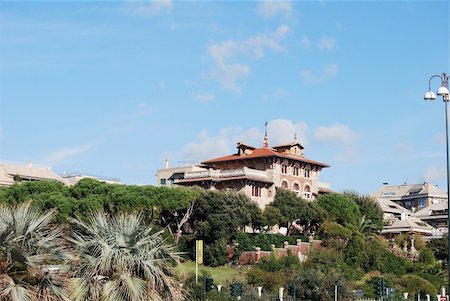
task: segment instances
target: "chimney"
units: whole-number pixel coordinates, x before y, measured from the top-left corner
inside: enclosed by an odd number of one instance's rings
[[[165,160],[164,168],[167,169],[169,168],[169,161],[170,160],[166,159]]]
[[[402,212],[401,215],[400,220],[402,221],[406,220],[406,213]]]

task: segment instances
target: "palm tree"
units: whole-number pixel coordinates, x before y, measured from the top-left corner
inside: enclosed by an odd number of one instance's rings
[[[134,301],[147,300],[176,300],[181,299],[181,286],[174,276],[174,264],[178,263],[179,257],[174,251],[174,247],[161,238],[161,232],[153,233],[151,227],[144,225],[140,214],[121,214],[114,216],[108,216],[102,212],[95,212],[84,221],[77,219],[71,220],[74,224],[74,230],[69,240],[73,245],[73,253],[76,259],[72,270],[76,271],[72,284],[71,297],[74,301],[94,300]]]
[[[68,300],[66,292],[65,270],[63,263],[68,257],[62,238],[63,234],[61,227],[54,226],[51,222],[55,212],[51,211],[43,214],[35,208],[31,207],[31,201],[12,207],[0,204],[0,299],[14,301],[43,300],[47,301],[58,300]]]

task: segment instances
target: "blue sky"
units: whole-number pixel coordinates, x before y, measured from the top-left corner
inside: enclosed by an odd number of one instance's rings
[[[443,101],[427,102],[422,99],[431,74],[449,72],[449,5],[447,1],[274,1],[213,2],[209,1],[166,1],[88,2],[0,2],[0,160],[50,165],[58,173],[78,171],[119,178],[127,184],[155,184],[155,174],[167,157],[172,166],[188,160],[200,161],[234,152],[237,140],[261,147],[266,120],[271,144],[291,142],[296,132],[308,158],[327,163],[332,166],[322,172],[320,180],[327,182],[337,191],[350,189],[363,193],[373,192],[384,182],[395,184],[429,181],[445,189],[445,118]],[[440,83],[437,79],[431,84],[436,91]]]

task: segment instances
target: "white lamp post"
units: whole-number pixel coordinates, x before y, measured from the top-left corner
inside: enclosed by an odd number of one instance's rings
[[[437,92],[437,95],[442,96],[445,107],[445,116],[446,138],[446,159],[447,181],[447,200],[448,204],[447,209],[447,216],[448,214],[447,223],[448,245],[447,273],[448,271],[448,291],[450,291],[450,230],[450,179],[449,156],[449,147],[448,143],[449,139],[448,130],[448,116],[447,105],[449,101],[449,94],[448,85],[449,77],[445,72],[440,75],[433,75],[429,80],[429,88],[424,97],[425,100],[429,100],[431,101],[436,99],[436,95],[431,91],[431,80],[434,78],[440,78],[441,82],[441,85]]]

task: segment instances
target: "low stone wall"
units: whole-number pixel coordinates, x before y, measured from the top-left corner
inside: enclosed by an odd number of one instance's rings
[[[239,258],[239,265],[245,265],[252,264],[256,263],[263,258],[268,258],[271,254],[273,252],[276,258],[287,256],[289,252],[293,255],[298,257],[300,261],[304,261],[311,250],[317,250],[321,248],[322,240],[312,240],[309,242],[302,242],[301,240],[297,240],[297,245],[289,245],[287,241],[283,244],[282,248],[276,248],[275,245],[271,245],[272,249],[272,252],[269,251],[263,251],[258,247],[255,248],[255,251],[246,251],[242,252]],[[230,258],[230,250],[232,253],[231,258],[234,254],[234,247],[230,245],[227,249]]]

